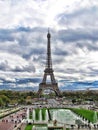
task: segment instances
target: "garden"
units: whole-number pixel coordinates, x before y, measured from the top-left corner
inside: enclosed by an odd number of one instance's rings
[[[35,126],[36,130],[48,130],[48,129],[50,130],[51,128],[48,128],[50,122],[53,122],[53,120],[57,119],[58,125],[62,122],[64,124],[62,125],[67,124],[71,125],[73,122],[74,126],[76,124],[76,120],[79,119],[81,120],[81,122],[85,120],[86,121],[89,123],[92,122],[92,123],[96,123],[98,120],[98,112],[97,112],[90,110],[77,108],[61,109],[54,109],[50,108],[52,109],[43,108],[39,109],[38,108],[36,109],[31,109],[29,114],[29,118],[32,120],[33,120],[32,116],[33,112],[31,111],[34,111],[35,117],[34,115],[35,119],[33,123],[32,125],[32,123],[28,123],[28,124],[25,129],[26,130],[30,130],[34,129]],[[48,113],[48,117],[47,118],[48,119],[47,121],[46,119],[46,113]],[[58,130],[62,130],[64,129],[59,129],[55,128]],[[66,130],[69,130],[69,128],[66,128]],[[51,118],[49,118],[50,115]],[[44,122],[45,120],[46,120],[46,122]],[[54,128],[53,130],[55,130]]]

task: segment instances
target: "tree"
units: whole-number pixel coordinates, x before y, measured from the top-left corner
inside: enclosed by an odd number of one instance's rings
[[[76,99],[72,99],[72,103],[75,104],[76,103]]]
[[[21,97],[18,101],[18,104],[25,104],[26,103],[25,99]]]
[[[4,103],[1,97],[0,100],[0,107],[3,107],[4,105]]]
[[[7,107],[10,101],[10,100],[7,96],[3,95],[0,95],[0,96],[6,107]]]
[[[32,97],[31,96],[27,96],[26,101],[27,102],[31,103],[32,101]]]

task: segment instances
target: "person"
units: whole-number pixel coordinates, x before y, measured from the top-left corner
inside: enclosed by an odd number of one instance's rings
[[[96,126],[94,123],[94,128],[95,130]]]
[[[55,127],[57,124],[57,120],[55,119],[53,123]]]
[[[78,129],[80,129],[80,125],[78,123]]]
[[[88,126],[89,130],[91,130],[91,125],[89,123]]]
[[[32,130],[36,130],[36,127],[34,125]]]

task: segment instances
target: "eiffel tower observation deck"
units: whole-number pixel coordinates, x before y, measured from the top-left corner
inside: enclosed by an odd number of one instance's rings
[[[48,89],[54,91],[57,96],[60,96],[60,94],[61,96],[60,91],[58,87],[58,84],[55,79],[54,75],[53,71],[54,73],[52,66],[51,50],[51,45],[50,38],[51,40],[51,35],[48,29],[47,40],[47,53],[46,66],[44,72],[43,80],[42,81],[39,85],[39,87],[38,94],[40,98],[41,96],[43,92],[43,91]],[[47,82],[47,77],[51,78],[49,79],[51,80]]]

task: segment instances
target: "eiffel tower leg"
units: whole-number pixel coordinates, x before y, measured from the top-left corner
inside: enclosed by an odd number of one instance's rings
[[[40,98],[42,94],[43,90],[43,87],[41,83],[39,85],[38,96]]]
[[[53,87],[53,89],[56,95],[60,97],[61,95],[60,91],[58,87],[58,84],[56,82]]]
[[[42,89],[39,89],[38,92],[38,97],[40,98],[42,94]]]
[[[41,91],[39,89],[38,93],[38,97],[41,98]]]
[[[45,83],[46,81],[47,76],[48,75],[44,74],[43,81],[41,82]]]
[[[61,97],[61,94],[59,88],[57,91],[57,96]]]

